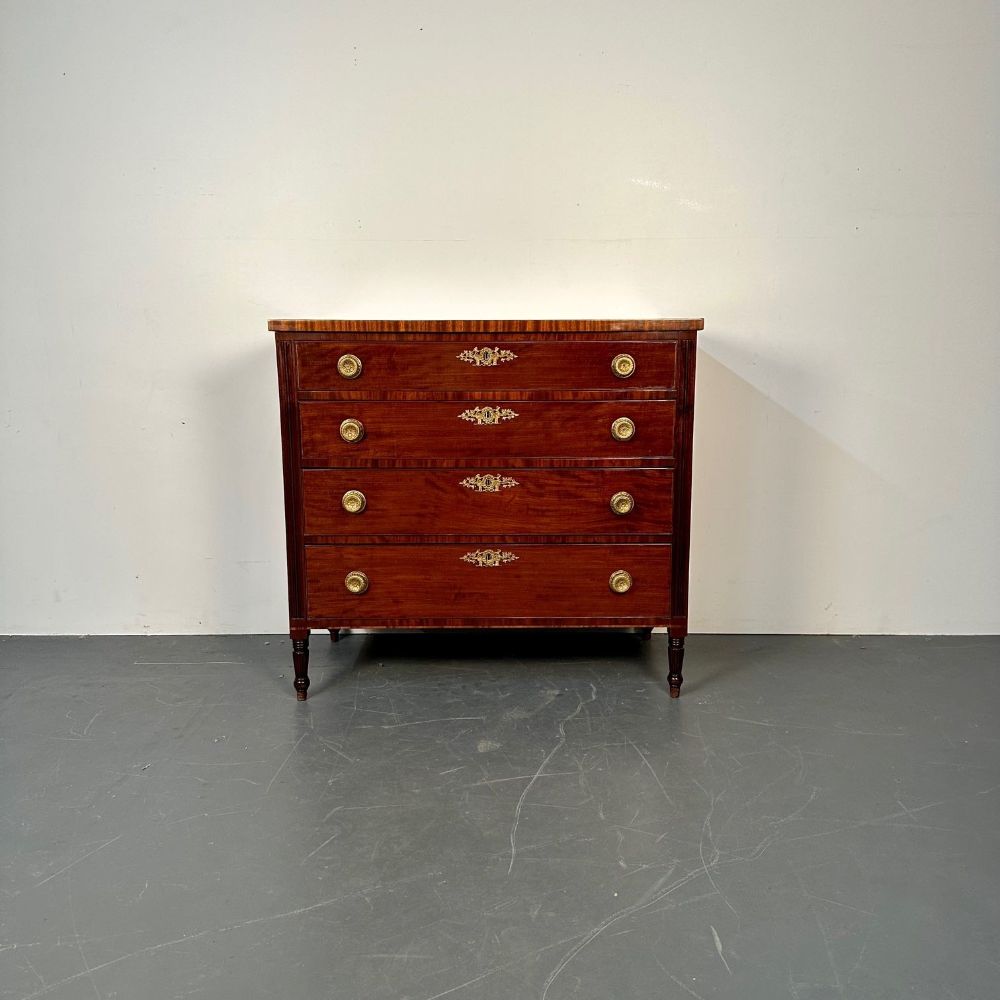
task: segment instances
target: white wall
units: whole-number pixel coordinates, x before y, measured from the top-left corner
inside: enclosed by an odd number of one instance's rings
[[[286,628],[278,423],[269,317],[538,317],[705,316],[697,406],[692,629],[771,632],[979,632],[1000,630],[998,352],[998,6],[975,0],[720,2],[331,2],[7,0],[0,9],[2,436],[0,633],[282,631]]]

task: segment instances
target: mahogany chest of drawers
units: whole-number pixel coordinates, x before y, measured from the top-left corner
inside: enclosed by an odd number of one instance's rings
[[[335,640],[340,628],[599,627],[669,630],[669,694],[679,696],[687,615],[692,423],[696,338],[703,320],[443,321],[271,320],[276,339],[283,451],[290,621],[297,697],[306,699],[309,630],[328,629]]]

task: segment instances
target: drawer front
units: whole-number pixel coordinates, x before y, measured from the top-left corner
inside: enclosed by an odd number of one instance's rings
[[[671,400],[556,402],[524,401],[480,403],[470,402],[392,402],[362,401],[302,402],[299,407],[302,455],[305,465],[335,466],[344,460],[383,458],[428,458],[579,457],[597,460],[605,459],[671,457],[674,452],[675,403]],[[634,432],[628,440],[616,440],[612,435],[613,424],[624,417],[634,424]],[[363,436],[350,442],[343,440],[344,421],[357,421],[363,426]]]
[[[431,545],[306,546],[308,613],[311,618],[332,618],[351,623],[403,617],[533,618],[546,617],[662,618],[670,613],[671,545],[554,545],[506,544],[493,547],[449,544]],[[611,590],[611,576],[622,569],[631,576],[631,586],[624,594]],[[345,582],[349,574],[364,573],[368,589],[352,594]]]
[[[304,530],[306,535],[425,534],[553,534],[670,533],[672,517],[673,471],[668,469],[504,469],[494,464],[484,464],[480,469],[392,470],[370,468],[307,470],[303,473]]]
[[[336,343],[302,343],[298,344],[299,389],[319,389],[451,391],[558,389],[590,389],[655,388],[669,390],[676,388],[677,349],[675,341],[545,341],[511,342],[484,340],[473,343],[448,340],[398,343],[344,340]],[[632,360],[619,361],[621,375],[613,370],[613,361],[623,354]],[[360,368],[352,361],[343,362],[344,373],[338,365],[346,355],[358,360]]]

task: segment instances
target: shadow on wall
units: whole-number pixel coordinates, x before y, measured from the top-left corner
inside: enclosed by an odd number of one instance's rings
[[[204,552],[204,574],[210,582],[210,605],[204,609],[206,623],[214,621],[222,632],[287,633],[287,597],[278,396],[274,342],[263,320],[256,341],[236,358],[206,372],[202,385],[204,444],[202,485],[211,499],[210,551]]]
[[[696,400],[690,607],[692,631],[821,633],[883,631],[888,623],[880,590],[891,564],[891,543],[883,529],[904,499],[901,492],[808,423],[809,416],[837,404],[836,386],[818,376],[757,353],[740,353],[726,343],[727,365],[717,359],[703,341],[698,357],[698,383]],[[797,415],[733,370],[734,362],[742,372],[766,374],[767,384],[785,387],[805,412]]]

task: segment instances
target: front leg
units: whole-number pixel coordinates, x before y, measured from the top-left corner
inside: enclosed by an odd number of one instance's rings
[[[290,631],[293,649],[293,661],[295,677],[293,684],[298,701],[305,701],[307,697],[307,692],[310,682],[308,675],[309,647],[309,630],[295,630]]]
[[[669,670],[668,681],[670,698],[678,698],[683,680],[682,671],[684,654],[685,638],[685,633],[677,634],[674,630],[670,631],[668,654]]]

